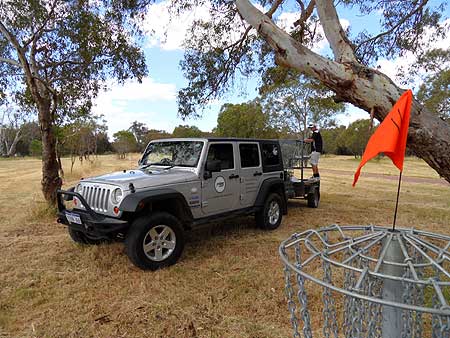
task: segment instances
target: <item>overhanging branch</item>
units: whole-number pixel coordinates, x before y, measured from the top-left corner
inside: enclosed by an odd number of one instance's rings
[[[326,37],[334,54],[336,62],[357,62],[352,46],[343,29],[340,23],[334,3],[332,0],[316,0],[316,6],[320,22],[321,23]]]
[[[17,67],[21,67],[21,64],[17,61],[12,59],[0,57],[0,62],[7,63]]]

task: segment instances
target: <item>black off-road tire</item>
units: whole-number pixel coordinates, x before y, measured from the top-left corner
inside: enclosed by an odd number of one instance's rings
[[[318,208],[320,200],[320,194],[319,189],[316,188],[312,191],[314,192],[309,193],[307,197],[307,203],[308,207],[313,208]]]
[[[151,215],[138,218],[133,222],[126,236],[125,243],[126,251],[129,258],[134,265],[144,270],[157,270],[175,264],[180,257],[184,248],[185,241],[184,236],[184,231],[180,222],[176,217],[166,212],[159,212]],[[169,239],[174,241],[174,244],[170,244],[168,240],[162,240],[163,231],[167,231],[169,235]],[[152,249],[146,253],[144,249],[144,244],[155,246],[155,249]],[[162,259],[158,261],[157,250],[161,252]],[[166,244],[174,245],[173,250],[165,247]]]
[[[255,214],[256,225],[260,228],[266,230],[272,230],[276,229],[280,226],[282,219],[282,199],[278,193],[272,193],[267,196],[265,201],[263,209],[259,211]],[[276,222],[273,214],[274,210],[274,207],[278,209],[278,217],[276,217]]]
[[[68,227],[68,232],[72,240],[77,243],[87,245],[97,245],[107,241],[103,239],[92,238],[87,236],[82,232],[74,229],[70,227]]]

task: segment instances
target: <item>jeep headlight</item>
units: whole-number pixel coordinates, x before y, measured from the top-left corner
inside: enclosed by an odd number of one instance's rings
[[[111,195],[111,199],[114,204],[119,204],[121,201],[123,197],[123,193],[121,189],[119,188],[117,188],[113,190]]]
[[[75,192],[77,193],[81,193],[82,191],[82,186],[81,184],[77,184],[75,188]]]

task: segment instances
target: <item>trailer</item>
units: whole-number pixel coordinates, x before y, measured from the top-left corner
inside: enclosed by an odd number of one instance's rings
[[[310,153],[310,144],[302,141],[304,140],[279,140],[283,156],[283,162],[285,170],[285,190],[287,198],[292,199],[306,199],[308,207],[315,208],[319,207],[320,197],[320,177],[311,177],[304,171],[306,170],[310,171],[313,168],[309,165]]]

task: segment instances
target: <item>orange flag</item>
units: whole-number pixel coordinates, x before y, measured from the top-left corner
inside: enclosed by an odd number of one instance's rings
[[[412,100],[412,90],[407,90],[400,98],[369,140],[358,168],[354,176],[353,187],[356,183],[360,175],[361,168],[370,160],[382,152],[387,156],[390,157],[394,165],[401,171],[403,170],[404,154],[405,154],[409,123]]]

